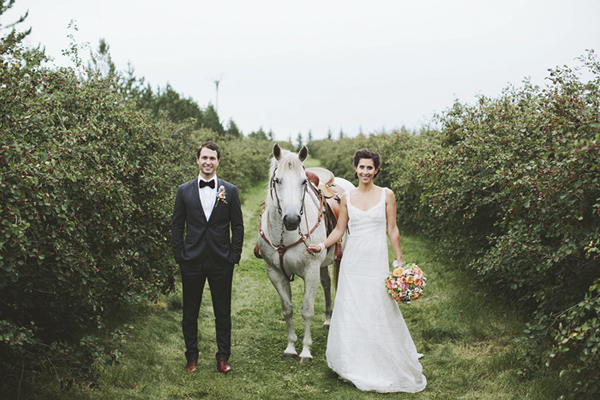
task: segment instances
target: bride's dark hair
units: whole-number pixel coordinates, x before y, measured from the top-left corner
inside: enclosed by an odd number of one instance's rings
[[[377,171],[374,176],[375,177],[380,173],[379,169],[381,162],[380,156],[378,153],[366,148],[359,150],[354,154],[353,159],[353,164],[356,169],[361,159],[373,159],[374,166]],[[355,171],[354,175],[355,179],[359,177]]]

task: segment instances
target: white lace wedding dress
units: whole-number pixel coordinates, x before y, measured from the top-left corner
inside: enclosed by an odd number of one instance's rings
[[[351,205],[349,192],[346,192],[349,217],[349,233],[341,264],[338,287],[328,339],[326,354],[329,367],[338,374],[340,378],[350,381],[359,389],[365,391],[390,392],[419,392],[426,387],[426,379],[422,372],[422,367],[418,359],[419,355],[397,304],[386,291],[385,278],[389,275],[385,202],[385,188],[377,205],[365,211],[359,209]]]

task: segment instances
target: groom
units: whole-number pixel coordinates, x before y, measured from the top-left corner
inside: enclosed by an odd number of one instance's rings
[[[198,358],[198,315],[206,279],[208,282],[212,298],[216,329],[216,338],[218,350],[216,354],[218,371],[224,373],[231,371],[228,361],[230,355],[231,321],[231,298],[234,264],[238,263],[241,256],[244,231],[241,207],[237,187],[216,177],[216,170],[220,160],[220,151],[215,143],[209,141],[202,144],[195,154],[200,173],[197,178],[178,187],[172,221],[172,245],[175,259],[180,267],[183,289],[183,312],[182,327],[186,350],[186,370],[195,372]]]

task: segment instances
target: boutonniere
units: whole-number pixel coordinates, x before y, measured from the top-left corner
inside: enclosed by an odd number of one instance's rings
[[[226,193],[224,185],[221,185],[218,190],[217,195],[217,201],[215,204],[215,208],[220,200],[221,201],[225,204],[227,204],[226,197]]]

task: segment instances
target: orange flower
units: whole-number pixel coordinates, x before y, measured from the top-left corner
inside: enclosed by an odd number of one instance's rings
[[[422,287],[423,285],[423,279],[421,278],[415,278],[414,281],[415,286]]]
[[[400,267],[398,268],[396,268],[393,272],[393,276],[398,277],[399,277],[403,276],[405,269]]]

